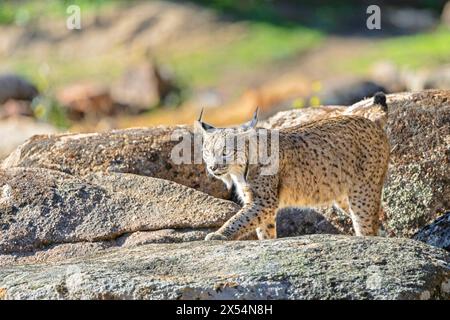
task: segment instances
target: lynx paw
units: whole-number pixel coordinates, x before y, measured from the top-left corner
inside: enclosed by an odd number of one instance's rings
[[[205,237],[205,241],[218,240],[226,240],[228,239],[224,236],[218,233],[210,233]]]

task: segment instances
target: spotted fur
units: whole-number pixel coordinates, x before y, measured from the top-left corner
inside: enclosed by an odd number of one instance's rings
[[[339,116],[279,130],[279,171],[272,175],[261,175],[261,165],[246,163],[247,150],[234,149],[231,153],[239,159],[240,163],[226,164],[218,164],[216,160],[221,157],[230,157],[223,151],[223,141],[233,135],[242,135],[249,131],[249,125],[233,129],[216,129],[200,121],[195,125],[203,134],[203,156],[209,172],[218,178],[223,180],[229,188],[234,184],[243,204],[242,209],[215,232],[207,235],[206,240],[226,240],[239,239],[256,230],[259,239],[276,238],[276,213],[279,208],[290,206],[303,206],[310,207],[334,204],[339,206],[350,215],[356,236],[372,236],[377,234],[379,223],[379,216],[382,210],[380,203],[383,184],[388,165],[390,148],[386,134],[379,125],[366,118],[358,116]]]

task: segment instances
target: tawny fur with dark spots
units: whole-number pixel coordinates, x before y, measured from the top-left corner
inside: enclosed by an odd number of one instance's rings
[[[256,118],[239,128],[215,128],[200,121],[196,121],[196,128],[203,133],[203,156],[209,172],[226,183],[229,188],[234,184],[243,203],[242,209],[218,230],[208,235],[205,240],[220,239],[224,240],[239,239],[256,230],[259,239],[276,238],[275,216],[279,208],[290,206],[301,206],[312,207],[332,204],[336,204],[350,215],[356,236],[371,236],[377,234],[381,211],[381,193],[388,165],[390,148],[386,134],[379,125],[366,118],[358,116],[339,116],[279,130],[279,168],[276,174],[263,176],[261,164],[247,164],[248,150],[236,148],[228,155],[224,149],[224,140],[249,133],[256,124]],[[218,163],[217,159],[231,157],[242,160],[238,163]]]

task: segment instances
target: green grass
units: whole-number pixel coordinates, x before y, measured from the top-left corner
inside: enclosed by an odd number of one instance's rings
[[[0,24],[10,24],[25,25],[33,20],[43,16],[48,17],[61,17],[67,15],[66,9],[71,5],[78,5],[83,12],[88,12],[102,8],[108,5],[115,5],[124,1],[116,0],[118,1],[110,0],[47,0],[43,1],[35,0],[24,0],[20,1],[14,0],[0,0]]]
[[[126,65],[126,61],[121,57],[106,55],[94,56],[76,59],[76,60],[65,59],[59,56],[48,56],[46,60],[50,62],[50,66],[29,56],[10,57],[4,67],[7,70],[13,70],[29,79],[37,86],[40,91],[52,90],[77,81],[91,80],[95,82],[103,82],[107,84],[112,82],[120,76]]]
[[[177,74],[184,82],[188,82],[192,86],[201,86],[214,84],[225,72],[235,70],[250,70],[263,64],[287,58],[300,53],[305,50],[309,49],[320,43],[323,37],[321,33],[308,28],[298,27],[287,28],[263,23],[248,23],[248,30],[242,38],[227,43],[219,44],[213,47],[204,48],[193,52],[180,52],[161,59],[162,61],[171,65]]]
[[[344,69],[348,72],[361,74],[366,73],[377,60],[390,60],[399,66],[414,69],[433,67],[450,62],[450,29],[442,27],[433,32],[399,37],[380,41],[371,52],[363,52],[359,57],[348,60],[340,61],[338,68]]]

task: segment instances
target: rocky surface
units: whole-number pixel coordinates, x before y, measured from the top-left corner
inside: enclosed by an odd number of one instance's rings
[[[391,144],[391,157],[389,170],[383,193],[384,205],[386,212],[386,230],[390,235],[405,236],[411,236],[419,229],[434,220],[444,212],[450,209],[450,171],[449,160],[450,132],[450,90],[431,90],[412,94],[393,95],[390,103],[388,99],[389,111],[387,126],[387,131]]]
[[[322,235],[311,235],[302,237],[270,241],[198,242],[175,244],[151,244],[134,248],[122,248],[103,253],[51,264],[25,265],[18,267],[5,267],[0,269],[0,291],[4,299],[446,299],[450,297],[450,257],[448,252],[411,240]]]
[[[203,239],[206,233],[220,226],[238,210],[239,206],[232,202],[215,198],[203,193],[170,181],[128,174],[112,173],[107,175],[98,173],[79,178],[61,172],[37,168],[15,168],[0,171],[0,265],[20,261],[20,257],[30,262],[30,256],[35,255],[34,260],[59,259],[82,254],[83,250],[90,251],[115,246],[129,246],[152,242],[171,242]]]
[[[322,118],[335,116],[339,114],[351,114],[364,116],[380,124],[387,131],[392,147],[391,161],[384,191],[384,205],[386,213],[383,226],[389,236],[411,236],[421,228],[431,222],[446,210],[450,209],[450,176],[448,152],[450,141],[450,90],[431,90],[417,93],[404,93],[388,95],[389,113],[387,117],[380,107],[373,104],[373,99],[364,100],[349,107],[335,106],[294,110],[280,113],[264,122],[259,126],[276,129],[296,125]],[[206,176],[203,164],[175,164],[171,157],[172,151],[182,138],[173,136],[174,130],[180,129],[192,138],[190,127],[157,127],[120,130],[105,133],[81,134],[71,134],[34,137],[21,146],[3,162],[2,167],[7,168],[18,166],[48,168],[80,176],[99,171],[132,173],[171,180],[221,198],[229,199],[229,193],[220,181]],[[350,219],[332,209],[320,211],[330,219],[341,232],[352,231]]]
[[[416,240],[421,241],[433,246],[445,249],[445,250],[450,251],[450,212],[448,212],[443,215],[430,224],[420,230],[412,237]]]
[[[94,172],[113,172],[130,173],[170,180],[196,189],[217,197],[228,199],[229,193],[221,181],[208,177],[203,164],[188,163],[182,164],[176,164],[171,156],[173,148],[178,145],[184,136],[193,137],[190,127],[185,126],[173,127],[166,127],[162,126],[153,128],[139,128],[113,131],[102,133],[79,134],[43,135],[33,137],[14,151],[2,164],[2,168],[21,167],[36,167],[57,170],[74,175],[81,176]]]
[[[276,221],[277,235],[278,238],[297,236],[313,234],[337,234],[342,233],[336,227],[325,218],[325,216],[316,210],[308,208],[285,208],[278,212]]]

